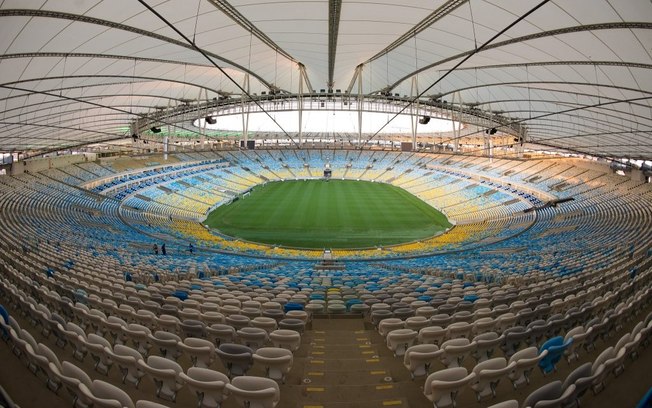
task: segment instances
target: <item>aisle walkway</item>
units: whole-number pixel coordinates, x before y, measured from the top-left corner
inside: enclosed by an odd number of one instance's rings
[[[415,383],[404,381],[408,374],[402,366],[397,370],[396,361],[392,354],[384,345],[380,336],[365,325],[363,319],[316,319],[313,323],[313,329],[306,337],[307,348],[303,363],[299,362],[298,373],[302,378],[301,397],[305,402],[298,406],[354,407],[408,406],[408,396],[422,394]],[[395,376],[399,376],[400,382],[396,381]]]

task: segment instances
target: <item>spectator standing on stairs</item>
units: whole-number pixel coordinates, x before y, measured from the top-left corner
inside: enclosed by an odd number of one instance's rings
[[[153,251],[155,255],[158,255],[158,246],[155,242],[153,245]]]
[[[164,242],[161,247],[161,251],[162,255],[166,255],[167,254],[166,250],[166,246]]]

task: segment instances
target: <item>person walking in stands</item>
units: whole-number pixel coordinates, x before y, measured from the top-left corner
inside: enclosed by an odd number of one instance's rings
[[[192,254],[194,249],[192,243],[189,243],[188,250],[190,254]]]
[[[164,242],[161,247],[161,251],[162,255],[166,255],[167,254],[166,251],[166,246]]]
[[[157,255],[158,255],[158,246],[155,242],[153,246],[153,248],[154,254]]]

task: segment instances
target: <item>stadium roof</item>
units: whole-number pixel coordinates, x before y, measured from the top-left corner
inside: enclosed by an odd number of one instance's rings
[[[483,110],[499,112],[527,126],[530,141],[596,155],[652,159],[652,4],[650,0],[468,0],[355,0],[351,1],[235,0],[0,0],[0,151],[50,150],[129,136],[129,124],[140,115],[187,101],[205,100],[227,94],[239,94],[248,73],[251,93],[272,90],[297,94],[302,70],[311,89],[342,89],[357,93],[359,81],[364,94],[395,93],[408,96],[423,92],[423,97],[460,100]]]

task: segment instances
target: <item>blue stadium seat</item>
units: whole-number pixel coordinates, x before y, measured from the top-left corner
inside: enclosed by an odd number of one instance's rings
[[[284,310],[287,314],[288,311],[295,310],[304,310],[304,306],[303,305],[298,303],[289,302],[284,305]]]
[[[557,336],[546,341],[539,350],[540,355],[544,350],[548,350],[548,354],[539,362],[539,366],[543,374],[546,375],[556,370],[556,365],[560,360],[564,354],[565,350],[572,344],[573,340],[571,337],[565,343],[563,337]]]
[[[352,306],[356,304],[362,304],[363,302],[359,299],[348,299],[345,304],[348,311],[350,311]]]
[[[8,337],[9,337],[9,333],[5,327],[5,326],[9,326],[9,316],[8,312],[4,307],[3,305],[0,305],[0,316],[4,322],[0,327],[0,333],[3,340],[7,341]]]
[[[638,403],[635,408],[652,408],[652,388],[650,388],[640,401]]]
[[[188,299],[188,293],[185,291],[176,290],[169,295],[179,298],[182,301]]]

